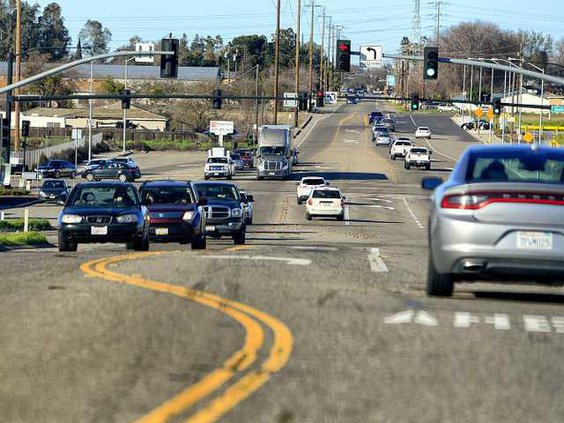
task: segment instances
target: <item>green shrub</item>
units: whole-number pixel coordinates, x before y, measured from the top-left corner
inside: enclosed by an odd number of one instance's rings
[[[24,228],[24,218],[15,218],[17,219],[0,220],[0,231],[4,230],[17,231],[22,231]],[[29,230],[37,231],[46,230],[52,229],[52,227],[47,219],[29,219]]]
[[[23,196],[30,195],[30,192],[23,189],[18,189],[0,188],[0,196]]]
[[[47,240],[45,236],[39,233],[35,232],[20,232],[18,233],[0,233],[0,245],[7,246],[27,245],[42,244],[47,243]]]

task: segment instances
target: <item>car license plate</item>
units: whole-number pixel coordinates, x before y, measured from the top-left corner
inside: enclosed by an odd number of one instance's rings
[[[91,229],[91,235],[107,235],[108,233],[108,227],[106,226],[92,226]]]
[[[155,234],[161,236],[170,234],[168,228],[155,228]]]
[[[206,231],[209,232],[215,232],[216,228],[215,226],[206,226]]]
[[[546,232],[517,232],[517,249],[538,250],[552,250],[553,246],[553,237],[552,233]]]
[[[275,172],[269,172],[269,175],[273,176],[274,174],[275,176]]]
[[[214,172],[213,175],[215,176],[219,176],[219,173],[218,172]]]

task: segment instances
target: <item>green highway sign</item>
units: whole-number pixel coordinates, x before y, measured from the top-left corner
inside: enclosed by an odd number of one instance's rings
[[[553,105],[555,106],[551,106],[551,113],[564,113],[564,105]]]

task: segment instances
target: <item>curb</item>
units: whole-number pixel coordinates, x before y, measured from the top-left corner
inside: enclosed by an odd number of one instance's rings
[[[29,250],[29,251],[46,248],[53,248],[57,246],[48,242],[47,243],[35,244],[30,244],[18,245],[14,246],[0,245],[0,251],[4,252],[9,251],[16,251]]]
[[[22,208],[32,206],[36,204],[42,203],[42,200],[38,199],[36,200],[32,200],[26,203],[23,203],[11,206],[4,206],[0,205],[0,210],[7,210],[17,208]]]
[[[312,117],[314,116],[310,115],[294,135],[293,138],[295,139],[306,127],[311,121],[314,118]]]

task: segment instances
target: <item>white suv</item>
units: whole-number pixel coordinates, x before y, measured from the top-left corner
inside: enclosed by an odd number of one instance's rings
[[[391,160],[395,160],[397,156],[398,157],[404,158],[407,153],[407,152],[413,145],[410,140],[401,139],[397,139],[392,145],[390,151],[390,156]]]
[[[322,177],[303,177],[300,182],[297,182],[297,204],[302,204],[310,195],[312,189],[319,187],[325,187],[331,184]]]
[[[345,198],[342,194],[339,189],[331,187],[318,187],[313,189],[306,203],[306,219],[309,220],[316,216],[336,217],[337,220],[344,220]]]
[[[431,135],[431,130],[427,127],[418,127],[415,132],[415,138],[426,138],[430,139],[432,134]]]
[[[423,167],[428,170],[431,168],[431,156],[432,152],[425,147],[420,147],[412,146],[408,151],[405,157],[404,167],[409,170],[412,166],[417,167]]]

